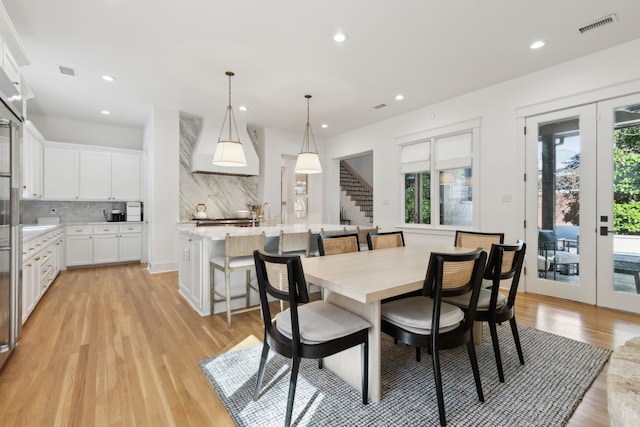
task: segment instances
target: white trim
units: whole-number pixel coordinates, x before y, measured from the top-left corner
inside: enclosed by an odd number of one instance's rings
[[[602,87],[553,99],[550,99],[535,103],[518,107],[514,110],[517,118],[524,118],[542,114],[550,113],[570,108],[608,100],[616,98],[640,93],[640,78]]]

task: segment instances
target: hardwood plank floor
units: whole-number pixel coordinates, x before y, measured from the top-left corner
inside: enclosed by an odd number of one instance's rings
[[[234,424],[197,364],[199,360],[225,352],[252,337],[262,338],[262,324],[257,311],[234,315],[232,328],[228,329],[222,315],[199,317],[177,292],[177,273],[149,275],[143,265],[129,265],[70,270],[61,273],[24,326],[20,345],[0,374],[0,418],[3,426],[113,426],[225,426]],[[588,343],[612,349],[640,333],[640,316],[529,294],[518,296],[517,318],[519,323]],[[608,426],[605,370],[598,377],[578,407],[569,425]]]

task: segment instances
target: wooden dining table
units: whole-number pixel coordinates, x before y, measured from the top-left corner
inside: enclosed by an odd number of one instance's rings
[[[348,310],[368,320],[372,326],[369,332],[369,399],[373,402],[379,402],[381,394],[381,300],[396,296],[422,288],[426,273],[431,252],[448,253],[462,253],[474,250],[469,248],[460,248],[449,245],[436,244],[422,245],[383,249],[307,258],[302,260],[305,277],[308,283],[322,287],[325,300]],[[361,363],[359,347],[355,347],[325,359],[324,365],[357,389],[361,390]]]

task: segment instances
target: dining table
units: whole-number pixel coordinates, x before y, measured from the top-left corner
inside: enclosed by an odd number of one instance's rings
[[[385,299],[421,289],[424,282],[431,253],[463,253],[475,250],[475,248],[464,248],[440,244],[421,244],[401,247],[362,251],[303,259],[302,263],[306,281],[311,284],[323,287],[323,299],[350,311],[369,321],[372,326],[369,331],[369,401],[379,402],[381,397],[381,301]],[[358,346],[324,359],[324,365],[361,392],[361,361]],[[478,331],[473,334],[477,340]]]

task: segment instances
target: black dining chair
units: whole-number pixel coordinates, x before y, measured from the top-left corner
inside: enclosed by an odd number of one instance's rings
[[[332,235],[318,235],[318,247],[320,256],[339,254],[360,251],[360,245],[358,235],[357,233],[348,233],[350,234]]]
[[[421,348],[427,347],[428,353],[432,355],[432,360],[440,424],[446,426],[446,421],[439,351],[466,345],[474,377],[479,401],[484,402],[483,393],[473,339],[472,329],[475,315],[475,309],[479,294],[486,257],[486,252],[479,248],[473,252],[457,254],[431,253],[422,295],[400,299],[383,304],[381,310],[381,328],[383,332],[408,345]],[[444,297],[465,294],[471,292],[469,306],[466,311],[443,301]]]
[[[290,426],[299,368],[302,358],[317,359],[319,367],[322,367],[322,358],[335,354],[355,346],[361,345],[362,383],[362,404],[368,404],[368,336],[370,323],[355,314],[322,300],[310,302],[300,257],[272,255],[256,250],[254,256],[264,324],[264,335],[262,352],[253,399],[258,400],[270,348],[283,356],[293,359],[292,364],[284,426]],[[289,308],[272,317],[269,304],[268,296],[289,302]]]
[[[399,231],[383,232],[373,232],[367,233],[366,237],[369,250],[389,248],[396,247],[401,247],[405,246],[404,236],[403,231]]]
[[[461,230],[456,230],[455,234],[454,243],[455,247],[477,248],[479,247],[489,253],[492,244],[500,244],[504,243],[504,233],[492,232],[480,232]]]
[[[493,244],[491,250],[484,276],[485,281],[490,280],[492,284],[490,289],[481,288],[479,295],[474,320],[488,323],[491,335],[498,373],[500,382],[505,382],[496,325],[509,321],[520,364],[525,365],[515,315],[515,301],[526,250],[526,244],[520,240],[515,244]],[[462,295],[444,298],[446,302],[460,307],[464,310],[468,309],[471,297],[470,292]],[[508,297],[499,292],[501,280],[511,280]]]

